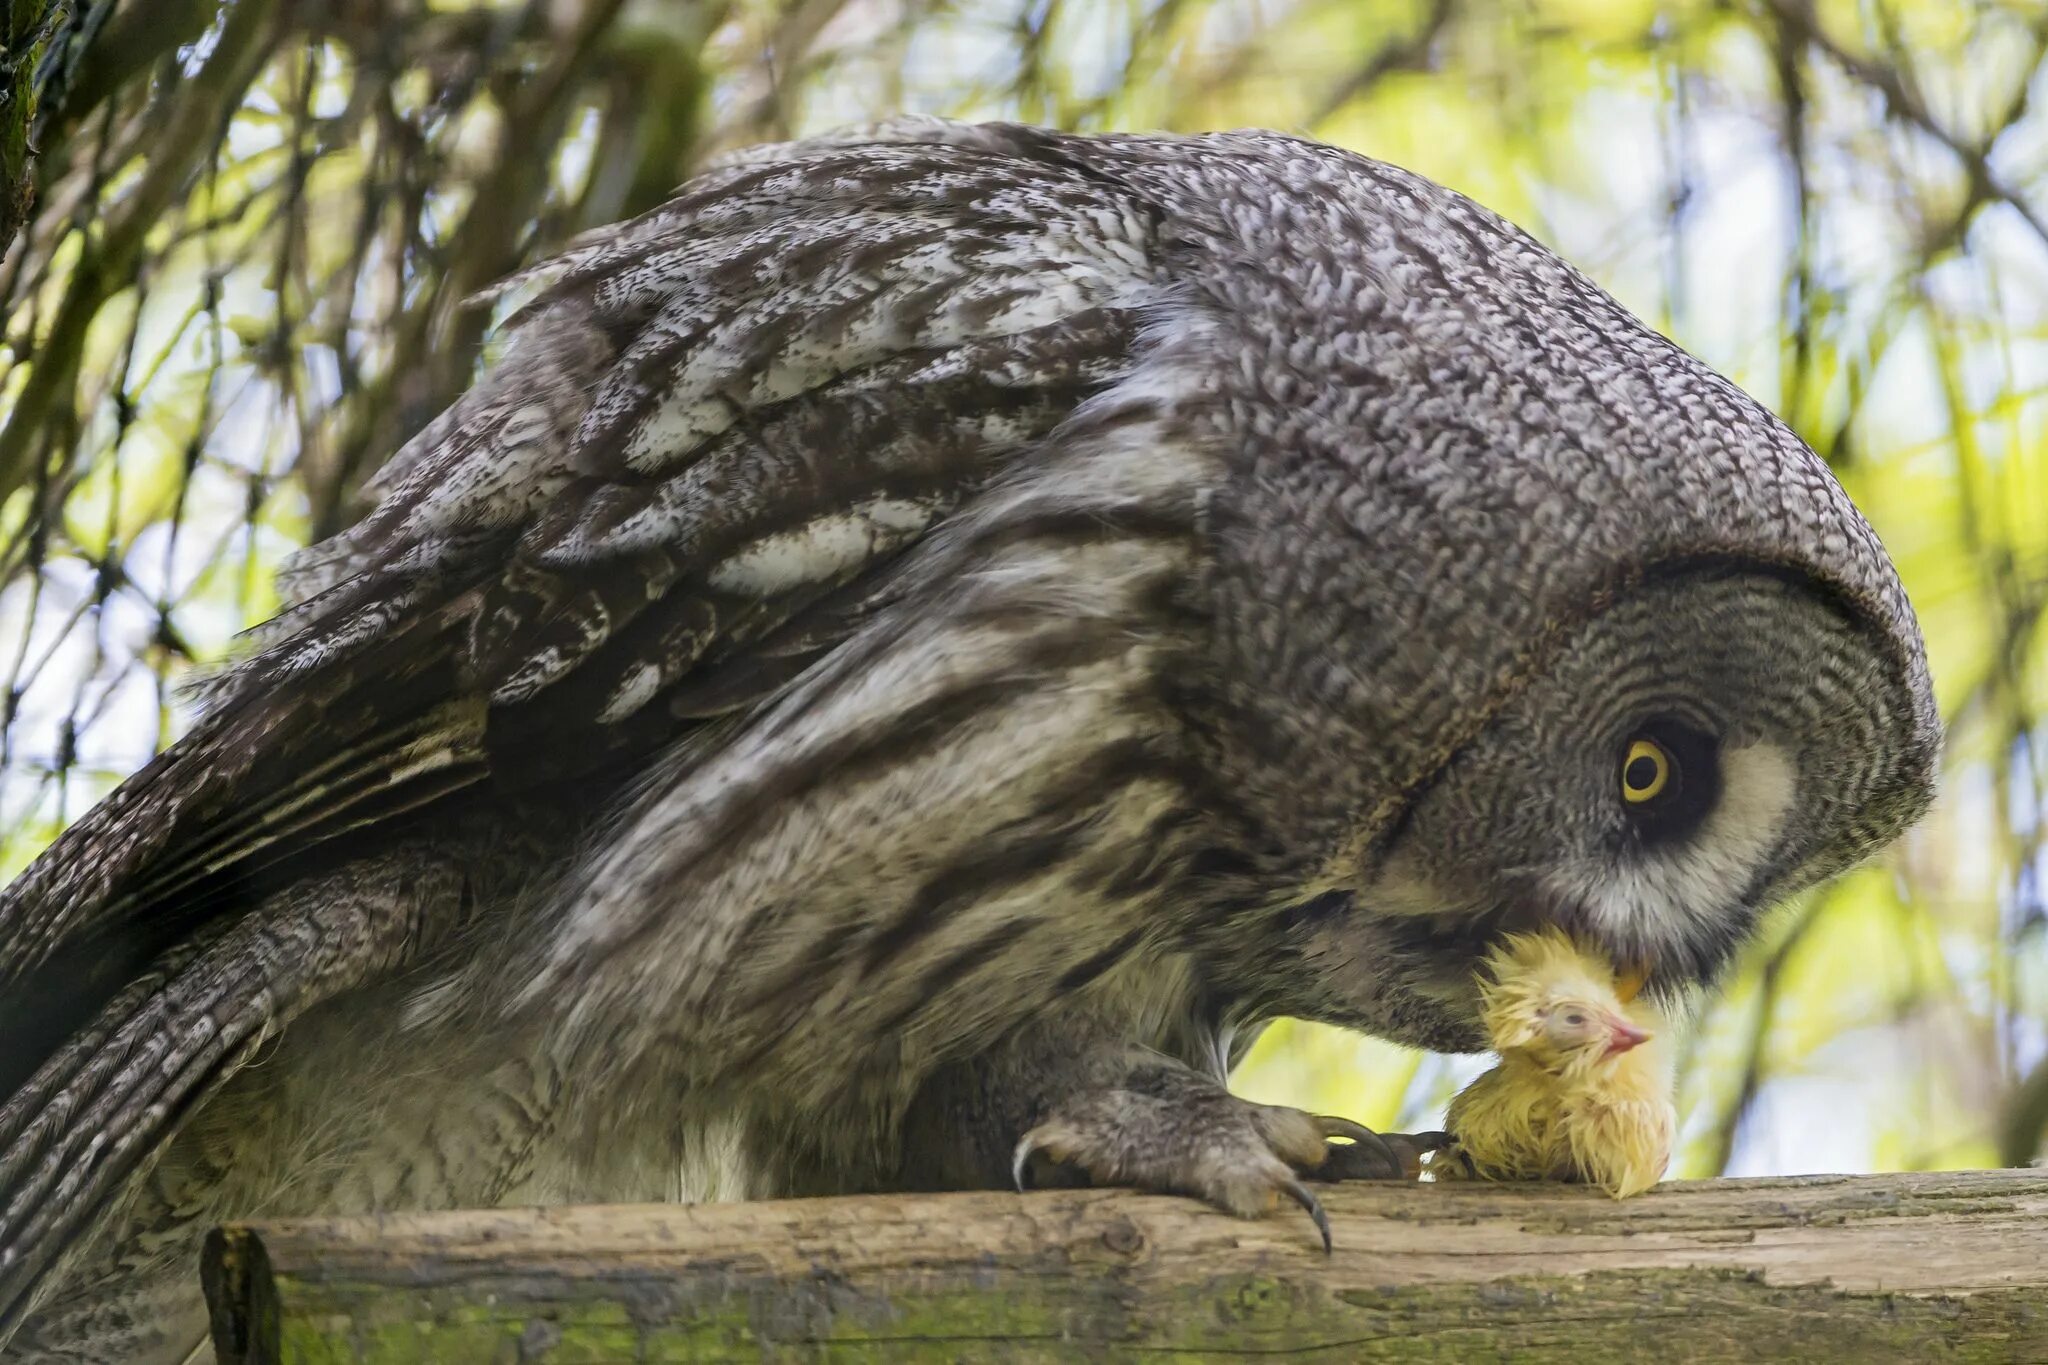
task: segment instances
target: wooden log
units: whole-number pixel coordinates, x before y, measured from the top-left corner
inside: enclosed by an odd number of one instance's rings
[[[227,1226],[210,1238],[203,1268],[222,1362],[1037,1361],[1213,1360],[1281,1354],[1294,1361],[1673,1360],[2048,1360],[2048,1170],[1674,1183],[1623,1204],[1572,1186],[1356,1185],[1326,1190],[1338,1247],[1325,1257],[1306,1218],[1291,1208],[1262,1221],[1237,1221],[1189,1201],[1112,1191],[894,1196],[725,1205],[515,1209]]]

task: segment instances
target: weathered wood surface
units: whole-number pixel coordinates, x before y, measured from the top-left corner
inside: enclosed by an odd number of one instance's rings
[[[1912,1360],[2048,1361],[2048,1170],[1679,1183],[1621,1205],[1573,1187],[1347,1186],[1326,1191],[1338,1247],[1325,1258],[1306,1218],[1292,1209],[1260,1222],[1239,1222],[1187,1201],[1106,1191],[875,1197],[732,1205],[507,1210],[230,1226],[209,1242],[205,1271],[222,1361],[1208,1361],[1278,1355],[1296,1361]]]

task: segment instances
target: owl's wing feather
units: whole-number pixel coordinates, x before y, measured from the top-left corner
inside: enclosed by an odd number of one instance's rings
[[[16,979],[80,934],[105,931],[169,887],[340,818],[358,802],[388,798],[371,776],[434,766],[432,788],[507,772],[487,733],[575,679],[563,745],[589,752],[668,687],[722,665],[752,671],[748,650],[927,531],[1124,364],[1135,308],[1150,299],[1148,215],[1100,181],[1036,157],[1043,136],[978,129],[967,146],[887,141],[790,148],[717,173],[661,210],[569,255],[519,325],[506,359],[394,459],[368,518],[290,565],[286,581],[299,600],[255,634],[256,652],[213,683],[208,720],[84,819],[0,899],[0,980]],[[445,705],[461,697],[484,699],[483,712]]]
[[[113,1189],[262,1030],[412,950],[389,925],[364,924],[345,950],[315,950],[351,912],[291,899],[291,861],[313,845],[489,783],[511,790],[646,754],[698,722],[771,696],[849,635],[886,589],[881,567],[965,502],[1126,364],[1138,310],[1155,298],[1151,210],[1110,182],[1061,158],[1043,133],[917,125],[875,139],[769,151],[709,174],[659,211],[579,245],[548,270],[499,364],[390,462],[365,520],[289,566],[290,607],[255,634],[253,653],[213,682],[201,725],[81,820],[0,897],[0,1033],[23,1040],[0,1087],[0,1266],[32,1267],[61,1219],[48,1199],[83,1208]],[[114,1140],[73,1150],[96,1124]]]

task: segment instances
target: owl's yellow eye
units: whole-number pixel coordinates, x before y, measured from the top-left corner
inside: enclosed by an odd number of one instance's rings
[[[1621,772],[1622,795],[1627,803],[1642,804],[1653,800],[1665,791],[1672,778],[1673,766],[1671,757],[1661,745],[1647,738],[1638,738],[1631,743],[1624,757]]]

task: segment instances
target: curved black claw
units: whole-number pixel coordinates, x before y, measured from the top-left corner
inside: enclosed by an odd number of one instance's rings
[[[1280,1189],[1307,1211],[1320,1233],[1325,1254],[1330,1255],[1334,1249],[1331,1225],[1327,1215],[1316,1196],[1297,1179],[1289,1179],[1280,1185]]]
[[[1397,1140],[1405,1144],[1421,1155],[1446,1149],[1453,1145],[1453,1137],[1449,1132],[1442,1130],[1428,1130],[1410,1134],[1391,1134],[1385,1135],[1390,1141]]]
[[[1026,1174],[1029,1160],[1038,1147],[1039,1130],[1033,1129],[1024,1136],[1016,1146],[1013,1156],[1012,1171],[1014,1185],[1018,1193],[1026,1192]]]
[[[1405,1178],[1413,1180],[1418,1178],[1423,1168],[1423,1157],[1450,1149],[1454,1145],[1450,1133],[1440,1130],[1430,1130],[1409,1134],[1394,1133],[1383,1135],[1387,1143],[1399,1156]]]
[[[1303,1177],[1323,1179],[1346,1177],[1400,1178],[1404,1169],[1400,1152],[1370,1130],[1349,1120],[1239,1100],[1209,1082],[1191,1083],[1176,1104],[1161,1105],[1159,1096],[1119,1090],[1078,1093],[1023,1135],[1011,1152],[1010,1179],[1021,1193],[1035,1176],[1044,1184],[1052,1173],[1073,1172],[1096,1185],[1121,1185],[1163,1193],[1191,1195],[1238,1217],[1255,1217],[1270,1211],[1281,1194],[1309,1213],[1328,1255],[1335,1244],[1330,1218]]]
[[[1356,1122],[1336,1116],[1317,1115],[1314,1122],[1324,1139],[1341,1137],[1349,1140],[1347,1144],[1331,1144],[1323,1165],[1312,1173],[1319,1179],[1333,1181],[1349,1179],[1413,1179],[1401,1152],[1380,1135]]]

